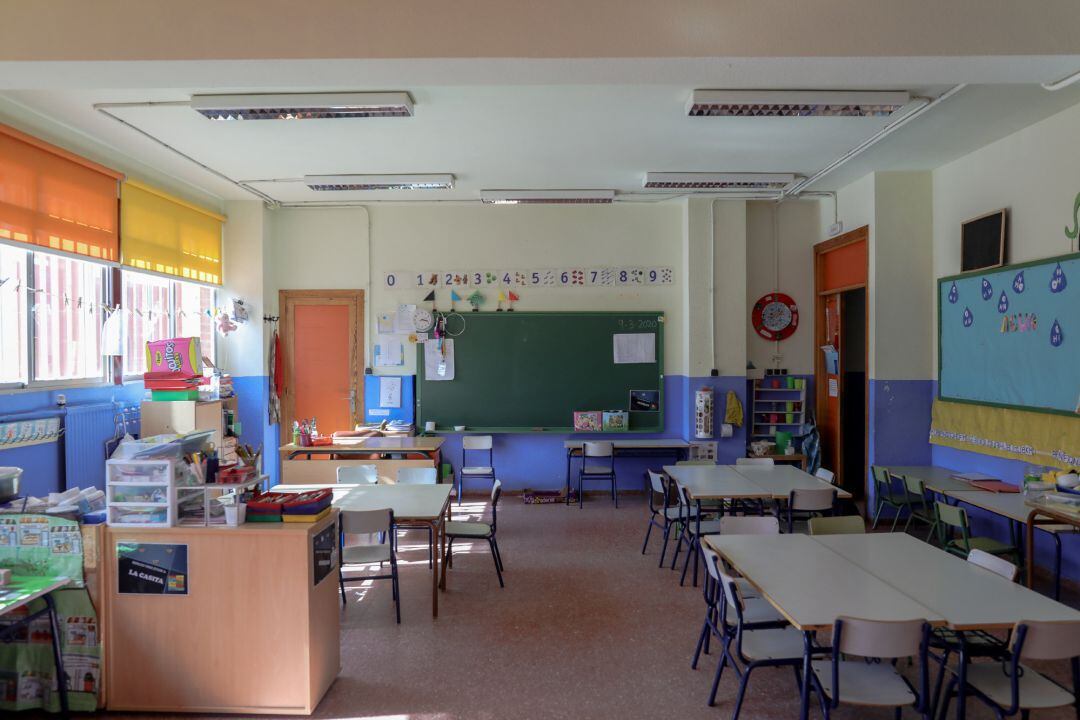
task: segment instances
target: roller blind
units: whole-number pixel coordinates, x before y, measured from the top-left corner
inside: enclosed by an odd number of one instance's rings
[[[194,205],[136,181],[128,180],[123,183],[121,191],[121,235],[122,263],[133,268],[192,281],[218,285],[222,284],[222,227],[225,217]]]
[[[0,124],[0,240],[31,245],[109,262],[119,261],[117,186],[121,174],[7,126]]]

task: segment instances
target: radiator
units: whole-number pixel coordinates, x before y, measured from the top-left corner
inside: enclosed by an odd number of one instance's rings
[[[64,422],[64,432],[65,488],[94,486],[103,489],[105,477],[106,443],[115,437],[118,427],[123,433],[126,418],[130,415],[132,409],[117,403],[100,403],[94,404],[67,406]],[[128,424],[128,431],[133,430]]]

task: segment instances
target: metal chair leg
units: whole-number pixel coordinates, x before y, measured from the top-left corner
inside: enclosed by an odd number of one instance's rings
[[[735,705],[732,717],[732,720],[738,720],[744,698],[749,677],[754,666],[752,665],[744,669],[743,674],[741,678]]]
[[[670,523],[666,523],[664,528],[662,549],[659,561],[658,567],[663,567],[666,551],[668,544],[671,525]]]
[[[645,555],[648,543],[654,523],[654,519],[650,517],[647,527],[647,531],[641,553],[641,554]]]
[[[884,500],[879,497],[872,521],[871,530],[875,530],[884,506]]]
[[[493,535],[492,540],[496,559],[497,559],[500,571],[505,571],[505,567],[501,556],[501,552],[497,543],[497,538],[496,540]]]
[[[497,573],[500,588],[504,588],[504,582],[502,576],[502,572],[495,547],[494,541],[493,537],[488,539],[492,555],[493,560]]]

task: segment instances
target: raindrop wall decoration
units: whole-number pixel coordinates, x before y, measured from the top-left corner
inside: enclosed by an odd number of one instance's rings
[[[971,327],[973,323],[974,319],[973,315],[969,308],[965,307],[962,317],[963,325],[965,327]]]
[[[1013,290],[1018,294],[1023,293],[1025,288],[1024,271],[1019,271],[1014,278],[1012,285]]]
[[[959,296],[958,289],[955,282],[953,282],[947,297],[948,301],[952,304],[955,304],[957,301]]]
[[[999,313],[1007,313],[1009,306],[1009,302],[1005,291],[1002,291],[999,300],[997,308]]]
[[[1059,262],[1051,276],[1049,287],[1052,293],[1061,293],[1067,286],[1067,279]]]
[[[1056,318],[1051,328],[1050,337],[1050,344],[1054,347],[1059,347],[1063,344],[1064,336],[1061,326]]]
[[[988,280],[984,278],[981,283],[981,293],[983,300],[988,300],[992,297],[993,293],[993,289],[991,284]]]

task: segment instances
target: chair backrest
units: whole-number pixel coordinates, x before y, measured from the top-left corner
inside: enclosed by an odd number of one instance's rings
[[[888,469],[880,466],[872,465],[871,469],[876,491],[880,491],[891,492],[889,473]]]
[[[613,444],[610,442],[603,441],[599,442],[584,442],[583,453],[584,457],[607,458],[613,456]]]
[[[858,534],[866,533],[865,521],[861,516],[853,515],[849,516],[821,517],[809,518],[809,535]]]
[[[1014,655],[1020,660],[1044,660],[1048,661],[1070,659],[1080,656],[1080,621],[1020,621],[1015,627],[1011,642]]]
[[[772,535],[779,534],[780,528],[778,518],[771,516],[725,516],[719,519],[720,535]]]
[[[466,435],[462,437],[462,446],[463,450],[491,450],[493,446],[493,440],[491,435]]]
[[[651,492],[666,495],[665,483],[661,474],[652,470],[648,470],[647,472],[650,482]]]
[[[789,498],[789,506],[791,510],[806,511],[821,511],[833,509],[837,493],[834,487],[823,488],[792,489]]]
[[[502,481],[497,479],[493,483],[491,495],[492,513],[491,526],[493,534],[495,532],[497,520],[497,507],[502,491]]]
[[[834,484],[835,478],[835,473],[831,471],[824,468],[818,468],[815,472],[816,477],[825,481],[831,484]]]
[[[772,466],[775,464],[773,458],[747,457],[737,457],[735,463],[737,465],[749,465]]]
[[[869,658],[904,658],[919,655],[926,636],[928,625],[924,619],[896,621],[871,620],[847,617],[839,617],[834,625],[833,646],[840,653]]]
[[[959,529],[966,535],[969,527],[967,513],[963,508],[938,501],[936,505],[938,518],[941,523],[948,526]]]
[[[393,513],[391,509],[377,509],[375,510],[342,510],[341,515],[341,532],[348,534],[357,535],[377,533],[390,531],[393,526]]]
[[[904,475],[899,477],[904,487],[909,494],[917,495],[921,497],[925,496],[925,487],[924,482],[920,478]],[[891,475],[892,479],[899,476]]]
[[[968,561],[1011,581],[1016,579],[1018,572],[1018,567],[1010,561],[979,549],[975,548],[970,550],[967,557]]]
[[[714,551],[702,545],[701,550],[704,556],[704,562],[710,577],[720,590],[717,601],[723,598],[729,606],[736,609],[740,614],[742,609],[742,600],[737,586],[733,578],[722,570],[722,565],[719,555]]]
[[[698,460],[680,460],[676,461],[676,466],[703,466],[716,465],[716,460]]]
[[[437,470],[433,467],[402,467],[397,470],[396,480],[397,484],[410,485],[432,485],[437,484]]]
[[[336,483],[366,483],[375,484],[378,480],[378,468],[374,465],[358,465],[354,466],[338,466],[336,469]]]

